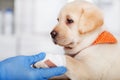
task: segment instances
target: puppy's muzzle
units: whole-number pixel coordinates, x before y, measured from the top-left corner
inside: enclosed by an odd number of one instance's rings
[[[58,34],[57,32],[53,30],[51,33],[50,33],[52,38],[55,39]]]

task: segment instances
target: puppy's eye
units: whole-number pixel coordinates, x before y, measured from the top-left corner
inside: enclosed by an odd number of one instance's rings
[[[70,24],[74,22],[72,19],[67,19],[67,24]]]

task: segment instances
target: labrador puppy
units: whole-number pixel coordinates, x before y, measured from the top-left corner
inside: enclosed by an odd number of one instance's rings
[[[55,27],[51,33],[51,37],[52,37],[54,43],[64,47],[65,53],[67,55],[64,55],[66,64],[64,65],[66,66],[68,71],[66,73],[67,77],[68,77],[72,80],[120,80],[120,47],[119,42],[120,40],[102,27],[104,23],[104,19],[102,13],[99,8],[98,8],[93,4],[88,2],[82,1],[75,1],[65,5],[61,10],[59,15],[57,19],[58,20],[58,24]]]

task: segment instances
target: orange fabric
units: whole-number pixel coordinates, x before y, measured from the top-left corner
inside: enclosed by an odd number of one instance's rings
[[[117,43],[117,42],[116,38],[109,32],[105,31],[101,33],[98,37],[93,43],[92,45],[100,44],[109,43],[114,44],[112,43]]]

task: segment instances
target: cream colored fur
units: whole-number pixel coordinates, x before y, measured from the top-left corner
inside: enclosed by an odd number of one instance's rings
[[[53,41],[57,44],[64,47],[64,48],[66,55],[66,65],[65,65],[68,71],[66,73],[67,77],[68,77],[72,80],[120,80],[120,39],[116,38],[118,42],[114,44],[107,44],[109,43],[103,44],[91,45],[96,39],[104,30],[102,27],[103,27],[104,19],[102,15],[102,13],[99,8],[97,8],[94,4],[86,2],[74,1],[76,2],[73,2],[69,3],[62,8],[58,17],[58,23],[53,30],[53,31],[57,32],[57,34],[55,38],[53,38]],[[70,56],[73,55],[76,54],[76,56],[72,57]],[[69,22],[70,20],[70,24]]]
[[[103,29],[102,28],[104,20],[104,19],[100,10],[94,5],[90,3],[86,2],[80,2],[75,1],[75,2],[68,3],[67,5],[63,7],[59,15],[58,20],[59,20],[58,23],[54,29],[58,34],[56,38],[52,40],[54,40],[54,42],[61,46],[63,46],[66,54],[66,61],[67,65],[66,66],[68,70],[66,74],[71,80],[120,80],[120,42],[119,42],[120,40],[116,38],[118,41],[117,43],[113,44],[99,44],[90,46],[101,33],[101,32],[105,30]],[[75,22],[69,24],[65,23],[67,22],[67,19],[71,19]],[[78,53],[75,57],[70,57],[69,55],[75,54]]]

